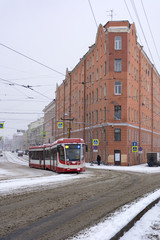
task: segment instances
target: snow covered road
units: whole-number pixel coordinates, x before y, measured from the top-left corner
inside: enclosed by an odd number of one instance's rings
[[[28,160],[21,157],[17,157],[16,154],[11,153],[7,152],[4,157],[0,157],[0,196],[10,195],[13,193],[25,192],[30,191],[39,187],[43,187],[51,185],[57,187],[58,184],[62,184],[64,185],[68,183],[74,179],[75,180],[81,178],[90,178],[91,174],[89,171],[84,174],[66,174],[57,174],[53,172],[36,169],[32,169],[28,167]],[[110,239],[137,214],[143,209],[151,202],[160,197],[160,188],[155,191],[146,195],[146,193],[142,198],[124,206],[111,214],[97,225],[82,231],[77,236],[68,239],[77,240],[108,240]],[[121,238],[121,240],[139,240],[160,239],[160,203],[159,203],[147,213],[143,217],[134,227]],[[149,168],[146,163],[139,166],[127,167],[105,166],[102,165],[100,166],[95,165],[91,167],[89,163],[85,165],[89,168],[94,169],[99,168],[97,169],[116,171],[128,171],[142,173],[146,174],[153,175],[160,172],[160,167]]]

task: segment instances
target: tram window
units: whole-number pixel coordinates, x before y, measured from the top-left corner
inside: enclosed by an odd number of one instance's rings
[[[33,157],[33,153],[31,152],[29,152],[29,158],[32,159]]]
[[[60,145],[58,145],[57,148],[59,155],[61,161],[64,161],[65,160],[64,153],[64,147]]]
[[[50,159],[50,152],[51,151],[47,150],[45,152],[45,158],[46,160]]]
[[[40,151],[39,154],[39,158],[40,160],[44,160],[43,155],[43,151]]]
[[[52,159],[55,160],[57,159],[57,151],[58,150],[54,149],[52,151]]]
[[[66,155],[66,159],[70,161],[79,161],[80,159],[81,146],[78,144],[67,144],[66,146],[65,144]]]
[[[35,152],[35,159],[38,160],[39,160],[39,152]]]

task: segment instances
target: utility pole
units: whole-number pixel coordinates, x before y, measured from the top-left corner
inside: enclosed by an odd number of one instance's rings
[[[61,120],[65,121],[69,121],[68,135],[68,138],[70,138],[71,134],[70,135],[71,131],[71,123],[74,119],[75,118],[70,119],[72,118],[65,119],[61,118]]]

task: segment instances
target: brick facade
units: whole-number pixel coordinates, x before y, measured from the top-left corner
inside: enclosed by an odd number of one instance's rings
[[[66,71],[66,77],[62,84],[56,88],[56,121],[64,121],[64,129],[56,129],[56,139],[62,137],[67,137],[71,127],[71,137],[82,137],[91,150],[87,153],[87,161],[96,161],[97,154],[101,155],[102,162],[106,164],[125,165],[133,165],[146,162],[146,153],[150,151],[160,151],[160,125],[158,125],[160,108],[160,87],[159,89],[160,78],[159,74],[156,70],[137,40],[135,25],[131,24],[127,21],[113,21],[108,23],[104,26],[100,25],[98,29],[95,43],[90,47],[88,52],[83,57],[71,72]],[[143,147],[142,153],[132,152],[132,142],[137,142],[138,147]],[[92,151],[93,147],[91,143],[91,139],[99,139],[98,152]]]

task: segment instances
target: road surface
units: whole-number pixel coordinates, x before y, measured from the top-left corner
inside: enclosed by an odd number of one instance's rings
[[[103,217],[105,217],[123,205],[140,197],[146,193],[150,192],[160,187],[160,173],[148,174],[105,170],[87,169],[85,174],[88,174],[89,178],[76,178],[71,181],[66,181],[57,185],[40,186],[32,191],[15,193],[8,195],[2,195],[0,198],[0,213],[1,217],[0,232],[0,239],[25,240],[37,240],[46,239],[62,240],[71,237],[83,229],[101,221]],[[7,161],[0,162],[0,167],[5,168],[10,167],[13,171],[18,169],[21,173],[24,172],[24,174],[29,171],[36,176],[38,171],[39,177],[44,174],[52,174],[52,172],[34,169],[29,169],[26,164],[23,165]]]

